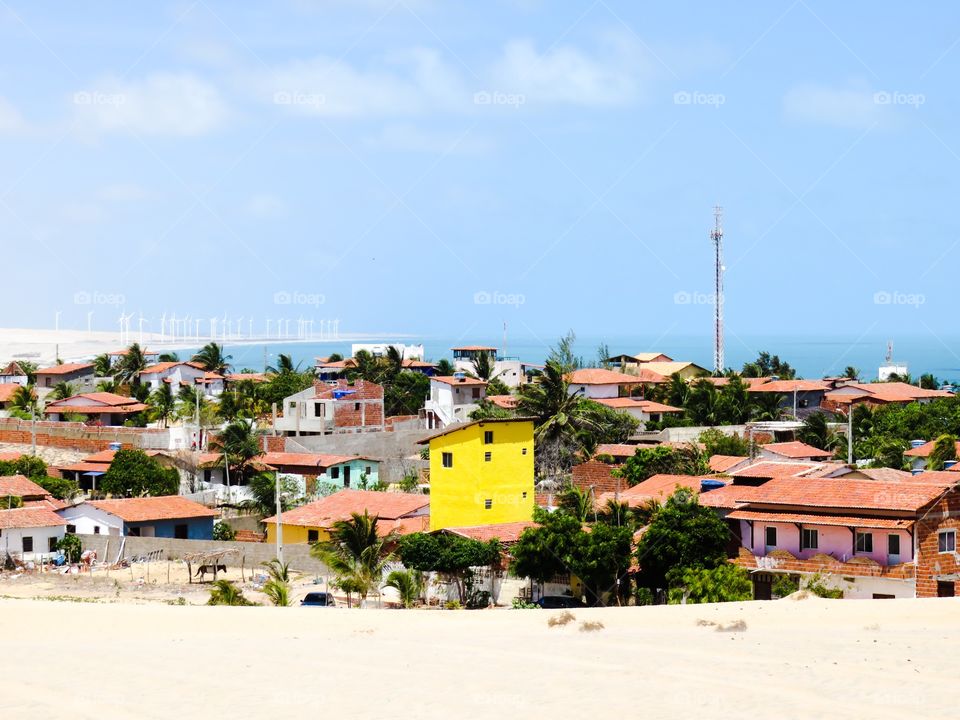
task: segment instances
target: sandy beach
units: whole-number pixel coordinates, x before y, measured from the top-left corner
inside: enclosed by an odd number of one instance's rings
[[[547,621],[560,613],[535,610],[447,611],[354,610],[315,608],[222,608],[11,600],[0,601],[0,633],[5,640],[0,669],[12,681],[0,698],[0,718],[247,718],[321,716],[331,718],[469,718],[698,717],[857,718],[956,717],[956,640],[960,626],[960,600],[841,601],[791,600],[714,605],[579,610],[568,625],[551,627]],[[600,629],[584,630],[583,621],[603,624]]]

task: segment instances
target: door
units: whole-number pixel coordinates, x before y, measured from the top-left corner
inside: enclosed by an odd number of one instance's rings
[[[772,600],[772,576],[765,574],[762,575],[758,574],[753,577],[754,593],[754,600]]]
[[[937,581],[937,597],[955,597],[955,583],[950,581]]]
[[[348,488],[350,487],[351,467],[348,465],[344,467],[343,474],[344,480],[343,487]]]

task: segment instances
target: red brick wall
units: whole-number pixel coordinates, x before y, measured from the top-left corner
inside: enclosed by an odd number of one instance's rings
[[[960,573],[960,565],[952,553],[938,553],[938,531],[942,529],[955,529],[960,536],[960,494],[954,490],[935,505],[923,519],[918,521],[915,527],[918,542],[917,563],[917,597],[937,597],[937,576],[946,576]],[[960,583],[957,588],[960,595]]]
[[[383,389],[380,385],[362,380],[356,380],[352,385],[346,379],[339,379],[336,386],[331,386],[321,381],[315,382],[316,398],[321,399],[334,399],[334,424],[336,428],[382,427],[384,422]],[[351,394],[339,400],[333,398],[336,390],[352,390]]]
[[[36,425],[36,442],[38,446],[53,447],[83,451],[92,453],[109,448],[110,443],[120,442],[127,447],[142,447],[141,439],[151,434],[161,434],[166,435],[166,431],[159,431],[143,428],[107,427],[92,427],[77,423],[38,421]],[[13,418],[0,418],[0,443],[31,444],[31,422]]]
[[[612,465],[593,460],[572,467],[572,482],[574,486],[582,490],[588,490],[593,487],[594,493],[624,491],[628,486],[625,480],[616,478],[611,473],[621,465]]]

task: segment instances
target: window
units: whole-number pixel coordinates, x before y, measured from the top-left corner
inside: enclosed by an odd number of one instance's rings
[[[522,498],[525,499],[527,498],[527,493],[525,490],[522,494]]]
[[[319,534],[318,530],[310,529],[308,531],[308,543],[315,543],[319,541]]]
[[[100,526],[94,526],[93,531],[94,534],[100,534],[100,530],[101,530]]]
[[[481,398],[480,397],[480,389],[478,388],[473,388],[472,391],[472,398],[477,399]]]
[[[802,528],[801,533],[801,550],[816,549],[818,548],[818,532],[816,529]]]
[[[492,503],[493,503],[492,499],[485,499],[484,504],[485,509],[488,510],[492,508]]]
[[[765,527],[765,543],[767,547],[775,547],[777,544],[777,527]]]
[[[22,539],[22,548],[23,552],[33,552],[33,540],[32,536],[24,536]]]
[[[956,530],[945,530],[939,532],[938,539],[938,552],[943,553],[956,552]]]
[[[74,525],[68,524],[66,527],[66,532],[72,534],[76,534],[76,526]]]
[[[453,468],[453,454],[450,452],[442,452],[442,466],[445,468]]]
[[[492,452],[488,452],[490,451],[484,453],[484,458],[485,462],[490,462],[492,459]]]
[[[855,551],[860,552],[869,553],[873,552],[873,541],[872,533],[865,533],[857,532],[855,542]]]
[[[525,447],[523,447],[522,450],[522,455],[527,455],[528,451],[529,450]]]
[[[354,409],[355,411],[359,411],[360,409],[360,402],[355,402],[354,405]]]
[[[493,444],[494,441],[493,436],[494,436],[493,431],[484,431],[484,444]]]
[[[54,537],[48,537],[48,551],[52,553],[56,551],[57,549],[58,538]]]
[[[141,537],[141,529],[138,527],[131,527],[127,529],[127,535],[133,537]]]
[[[176,524],[174,527],[174,539],[188,539],[188,524]]]
[[[373,474],[372,473],[372,466],[368,465],[365,467],[365,471],[367,475]]]
[[[330,475],[332,479],[339,479],[340,472],[340,468],[338,467],[334,467],[330,469]]]
[[[888,555],[895,556],[900,556],[900,536],[895,534],[889,534],[888,537]]]
[[[314,404],[314,417],[323,417],[324,415],[323,407],[323,403],[318,402]]]

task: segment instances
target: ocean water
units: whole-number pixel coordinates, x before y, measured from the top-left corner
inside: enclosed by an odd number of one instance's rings
[[[875,337],[805,336],[743,336],[727,335],[725,351],[725,366],[739,369],[746,362],[754,360],[760,351],[767,351],[790,363],[802,377],[815,378],[839,374],[849,365],[859,368],[865,380],[874,379],[886,355],[888,338]],[[659,336],[637,334],[605,337],[577,336],[576,351],[588,365],[596,364],[599,343],[606,342],[611,354],[632,354],[648,351],[662,352],[678,360],[692,361],[708,369],[712,368],[712,337],[675,335]],[[960,335],[932,337],[928,335],[895,337],[894,360],[906,364],[914,377],[929,372],[943,380],[960,380]],[[543,363],[556,337],[508,336],[505,353],[503,337],[425,337],[379,338],[381,342],[393,341],[424,345],[427,360],[451,357],[450,348],[455,345],[478,344],[501,347],[501,353],[534,363]],[[231,355],[234,367],[261,370],[265,363],[274,364],[279,353],[289,354],[304,367],[313,364],[315,358],[337,352],[348,357],[352,341],[290,342],[279,340],[262,344],[240,345],[226,343],[225,352]],[[188,357],[192,350],[180,351],[180,357]]]

